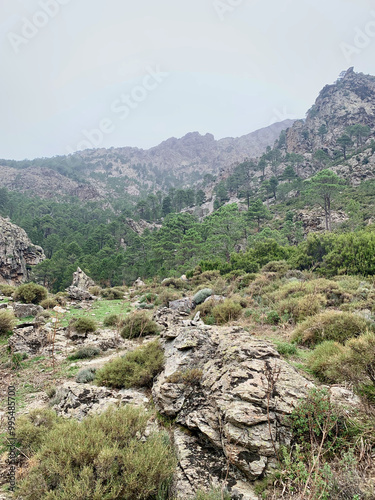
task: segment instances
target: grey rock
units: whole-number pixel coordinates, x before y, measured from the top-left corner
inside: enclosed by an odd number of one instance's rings
[[[88,300],[94,300],[95,297],[86,290],[84,290],[75,286],[71,286],[66,289],[66,290],[70,299],[81,301]]]
[[[185,298],[184,298],[169,302],[169,308],[176,311],[181,311],[189,313],[191,311],[193,303],[192,298],[188,297],[187,297]]]
[[[88,291],[89,288],[95,285],[95,282],[88,276],[78,267],[76,272],[74,273],[73,274],[73,278],[72,287],[76,287],[82,290]]]
[[[12,336],[9,338],[8,343],[13,353],[25,353],[34,355],[38,353],[42,348],[48,344],[48,337],[46,332],[40,331],[32,326],[28,326],[23,328],[16,328]]]
[[[11,223],[9,219],[0,217],[0,283],[5,283],[17,285],[30,280],[30,267],[38,264],[44,260],[45,256],[42,248],[38,246],[34,246],[24,230],[17,226]]]
[[[274,451],[272,438],[278,448],[281,443],[289,444],[290,433],[284,419],[313,385],[281,358],[271,343],[253,338],[250,334],[240,328],[197,326],[183,326],[182,322],[172,325],[173,320],[169,319],[168,329],[174,332],[175,337],[170,336],[163,341],[166,358],[164,373],[160,374],[153,386],[153,399],[159,412],[175,419],[177,423],[193,432],[191,443],[185,444],[193,458],[195,446],[201,446],[202,442],[211,444],[211,463],[218,461],[215,454],[218,450],[233,466],[228,476],[228,485],[236,484],[239,498],[255,498],[250,490],[242,497],[239,492],[246,487],[246,481],[258,479],[274,465]],[[202,370],[202,378],[198,384],[192,385],[168,382],[168,377],[177,371],[186,371],[195,368]],[[200,468],[195,470],[192,458],[190,465],[182,466],[185,475],[189,476],[189,483],[196,491],[200,486]],[[267,406],[267,370],[280,372],[274,395]],[[220,482],[220,474],[209,473]],[[269,431],[270,422],[272,439]]]
[[[14,303],[13,306],[14,313],[17,318],[24,318],[32,316],[37,316],[38,314],[39,313],[43,311],[43,309],[41,306],[32,304],[28,304]]]

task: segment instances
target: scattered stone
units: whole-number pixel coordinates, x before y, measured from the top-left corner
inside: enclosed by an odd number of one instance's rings
[[[23,328],[16,328],[13,335],[9,338],[8,343],[13,353],[26,353],[32,355],[37,354],[40,350],[40,349],[48,344],[48,338],[46,333],[37,329],[32,326],[28,326]]]
[[[71,286],[66,289],[66,290],[70,299],[81,301],[88,300],[94,300],[95,297],[86,290],[84,290],[75,286]]]

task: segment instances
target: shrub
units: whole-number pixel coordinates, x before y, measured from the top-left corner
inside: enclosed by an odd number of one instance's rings
[[[85,359],[89,359],[99,355],[101,351],[98,347],[94,346],[85,346],[80,348],[69,356],[68,355],[68,359],[74,361],[74,360]]]
[[[358,386],[369,380],[375,388],[375,334],[372,332],[368,332],[358,337],[350,339],[345,345],[345,349],[335,357],[332,361],[336,371],[340,374],[341,379],[347,380],[357,386]]]
[[[0,335],[5,335],[3,334],[11,333],[16,323],[16,319],[13,313],[13,312],[5,310],[0,310]]]
[[[11,297],[15,291],[17,289],[13,286],[5,284],[4,284],[2,285],[0,285],[0,293],[5,296],[7,297]]]
[[[58,304],[57,301],[52,298],[47,298],[40,302],[41,307],[42,307],[45,309],[53,309]]]
[[[277,349],[278,353],[285,356],[296,355],[298,351],[296,345],[287,342],[275,341],[276,351]]]
[[[293,333],[292,340],[302,344],[313,345],[320,343],[326,340],[332,340],[343,343],[349,339],[358,336],[369,328],[373,328],[370,322],[359,316],[351,313],[335,311],[326,311],[308,319],[298,326]]]
[[[298,298],[297,297],[285,299],[280,301],[277,306],[277,311],[282,315],[286,315],[295,323],[305,320],[308,317],[313,316],[320,312],[324,306],[327,302],[324,296],[320,294],[309,294],[305,296]]]
[[[194,368],[189,370],[181,371],[176,371],[166,379],[166,382],[177,384],[182,384],[186,385],[191,386],[199,385],[202,377],[203,373],[201,369]]]
[[[101,294],[101,287],[94,285],[96,286],[90,286],[88,290],[91,295],[98,296]]]
[[[333,383],[338,382],[339,376],[335,367],[334,359],[345,351],[345,347],[340,343],[333,341],[325,341],[316,346],[314,350],[310,355],[308,359],[308,367],[320,380]]]
[[[87,383],[92,382],[95,378],[95,374],[97,370],[96,368],[86,368],[88,369],[83,369],[79,371],[76,377],[76,382],[79,383]]]
[[[212,310],[212,314],[215,319],[216,324],[220,325],[238,319],[242,313],[242,309],[241,304],[237,303],[230,299],[227,299],[222,302],[216,305]]]
[[[163,279],[162,286],[165,287],[173,287],[176,289],[184,289],[187,287],[187,283],[184,281],[180,279],[172,278],[168,278],[164,280]]]
[[[145,433],[147,422],[151,415],[144,410],[128,405],[117,410],[111,408],[102,414],[87,418],[80,422],[72,419],[60,422],[47,432],[37,454],[30,460],[28,468],[25,472],[25,478],[20,480],[17,492],[19,496],[33,500],[48,498],[58,500],[83,499],[140,499],[162,498],[157,495],[171,479],[176,465],[176,461],[167,432],[155,432],[145,439],[138,438]]]
[[[28,415],[19,417],[16,422],[16,439],[19,444],[20,450],[28,456],[31,454],[36,452],[40,447],[48,431],[52,429],[60,420],[52,409],[35,409],[30,411]]]
[[[95,332],[97,328],[97,324],[96,323],[93,319],[85,317],[80,317],[82,318],[75,319],[72,324],[73,328],[78,332],[80,333],[84,333]]]
[[[154,341],[146,344],[146,345],[128,353],[123,357],[118,358],[108,363],[96,373],[96,380],[98,384],[118,388],[123,388],[151,386],[154,377],[162,371],[164,363],[164,353],[158,341]]]
[[[206,491],[200,490],[196,492],[196,495],[193,500],[230,500],[231,496],[229,492],[225,489],[224,489],[217,487],[211,487],[210,491]]]
[[[267,313],[266,321],[267,323],[273,325],[277,325],[280,321],[281,319],[277,311],[271,311]]]
[[[136,311],[126,317],[124,321],[124,326],[121,332],[121,336],[127,339],[131,339],[136,337],[140,337],[157,334],[159,333],[159,327],[154,321],[150,319],[149,315],[144,311]]]
[[[198,305],[202,303],[209,297],[213,294],[213,290],[209,288],[204,288],[195,294],[193,298],[193,301]]]
[[[157,299],[155,303],[157,305],[162,305],[167,307],[169,306],[169,302],[179,299],[181,296],[180,292],[177,291],[173,289],[169,289],[168,287],[165,287],[158,295]]]
[[[109,300],[119,300],[124,298],[124,293],[121,289],[115,288],[108,288],[100,290],[100,295],[104,298],[108,299]]]
[[[29,284],[20,285],[16,290],[13,295],[15,301],[19,301],[23,303],[38,304],[45,299],[47,299],[48,293],[47,289],[43,286],[32,283],[27,283]]]
[[[53,297],[60,306],[65,306],[67,302],[67,298],[68,296],[67,292],[59,292]]]
[[[272,261],[266,264],[261,270],[262,272],[266,272],[277,273],[281,275],[284,275],[289,269],[290,271],[290,265],[284,260],[280,260],[282,261]]]
[[[329,392],[325,389],[319,389],[313,388],[309,393],[307,397],[299,403],[288,418],[288,421],[291,426],[294,441],[306,449],[310,449],[311,446],[322,443],[323,449],[327,452],[338,450],[349,444],[352,429],[346,424],[346,420],[342,411],[331,402]]]
[[[103,324],[103,325],[107,327],[116,326],[123,326],[123,320],[119,315],[115,314],[111,314],[104,319]]]

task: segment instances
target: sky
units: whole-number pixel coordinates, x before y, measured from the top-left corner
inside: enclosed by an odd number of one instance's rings
[[[375,75],[375,4],[371,0],[52,0],[0,0],[0,54],[1,66],[0,89],[0,158],[20,160],[69,154],[87,148],[133,146],[147,149],[171,137],[181,137],[189,132],[212,133],[216,139],[241,136],[286,118],[303,118],[324,85],[334,83],[340,72],[352,66],[359,72]]]

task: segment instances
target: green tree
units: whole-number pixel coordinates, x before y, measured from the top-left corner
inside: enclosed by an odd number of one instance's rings
[[[325,136],[328,132],[328,128],[327,128],[326,124],[322,124],[319,128],[318,130],[318,134],[320,137],[323,142]]]
[[[344,158],[346,161],[347,157],[347,151],[353,144],[353,142],[349,135],[344,134],[337,139],[337,143],[341,148],[343,152]]]
[[[296,178],[296,174],[292,165],[287,165],[282,175],[282,180],[287,180],[289,183]]]
[[[308,181],[308,194],[312,201],[318,203],[324,210],[325,216],[326,230],[331,231],[331,208],[333,199],[338,192],[342,183],[341,179],[333,172],[327,169],[320,172]]]
[[[269,182],[270,188],[272,192],[275,199],[276,201],[277,195],[277,189],[279,182],[277,178],[276,177],[272,177]]]
[[[259,198],[250,204],[247,214],[247,219],[250,221],[256,221],[257,225],[258,233],[260,230],[262,221],[268,220],[272,218],[270,212]]]

